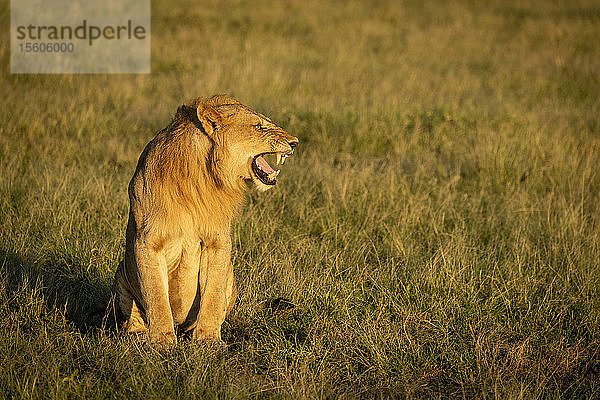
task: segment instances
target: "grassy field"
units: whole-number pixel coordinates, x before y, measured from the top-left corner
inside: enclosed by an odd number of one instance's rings
[[[152,73],[148,75],[9,75],[9,40],[0,41],[3,73],[0,80],[0,398],[389,398],[599,398],[600,392],[600,8],[595,1],[474,2],[412,1],[184,1],[177,3],[158,0],[152,4]],[[127,205],[126,187],[142,149],[185,99],[225,92],[269,116],[301,139],[297,153],[286,164],[276,189],[264,194],[251,193],[234,229],[234,259],[240,294],[236,308],[223,327],[226,351],[183,340],[172,352],[158,353],[136,339],[99,327],[115,269],[123,254]],[[281,296],[298,305],[288,310],[256,309],[257,302]],[[10,14],[7,2],[0,3],[0,25],[8,32]]]

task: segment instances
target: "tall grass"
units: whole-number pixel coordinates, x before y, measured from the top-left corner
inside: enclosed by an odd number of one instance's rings
[[[369,397],[592,398],[600,395],[600,77],[600,9],[593,1],[557,2],[487,2],[339,1],[271,2],[154,2],[152,10],[152,75],[3,75],[0,79],[0,267],[0,397],[39,398]],[[240,294],[236,308],[224,325],[225,350],[183,340],[172,352],[154,352],[138,338],[99,328],[116,264],[123,254],[127,203],[126,188],[141,150],[184,100],[226,92],[268,115],[301,139],[297,154],[287,162],[276,189],[264,194],[252,193],[234,228],[234,258]],[[284,310],[256,308],[259,301],[282,296],[298,306]],[[8,4],[0,5],[1,24],[9,26]],[[7,72],[10,48],[5,40],[0,48]]]

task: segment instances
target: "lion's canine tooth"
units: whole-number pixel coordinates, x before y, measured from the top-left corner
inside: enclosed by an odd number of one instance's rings
[[[281,153],[277,153],[277,158],[276,163],[278,166],[281,162],[282,164],[282,155]]]
[[[283,155],[282,158],[281,162],[282,166],[284,164],[287,157],[287,155]]]

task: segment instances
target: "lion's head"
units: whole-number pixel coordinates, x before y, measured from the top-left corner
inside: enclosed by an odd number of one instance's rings
[[[277,125],[269,118],[248,108],[234,99],[223,96],[215,96],[205,101],[198,99],[185,105],[191,111],[195,111],[195,115],[203,130],[214,142],[213,160],[218,166],[222,174],[232,181],[235,186],[236,180],[240,180],[248,184],[253,184],[259,190],[264,191],[273,187],[276,183],[280,171],[275,169],[278,165],[283,164],[288,156],[292,155],[298,142],[297,138],[293,136]]]

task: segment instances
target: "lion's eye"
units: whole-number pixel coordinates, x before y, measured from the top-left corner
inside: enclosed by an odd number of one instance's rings
[[[264,126],[260,124],[256,124],[255,126],[254,124],[255,129],[262,131],[263,130],[264,130],[268,129]]]

